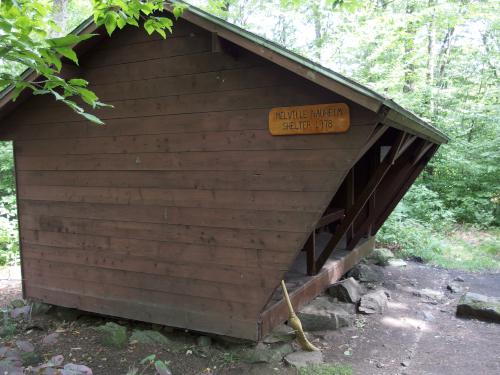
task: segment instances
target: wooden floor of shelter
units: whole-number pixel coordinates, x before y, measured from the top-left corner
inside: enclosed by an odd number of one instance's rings
[[[372,250],[374,246],[374,236],[361,241],[353,250],[349,251],[342,248],[336,249],[332,254],[320,272],[316,275],[312,276],[308,276],[306,270],[306,252],[301,252],[288,272],[285,277],[285,283],[295,310],[299,310],[317,296],[321,294],[327,287],[337,281]],[[268,334],[274,326],[286,320],[288,316],[288,309],[284,300],[281,288],[277,288],[261,315],[259,336],[262,338]],[[331,235],[325,233],[318,235],[317,244],[320,249],[327,243]]]

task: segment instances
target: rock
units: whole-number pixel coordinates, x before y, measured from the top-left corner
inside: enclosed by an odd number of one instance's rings
[[[8,321],[5,323],[0,324],[0,337],[9,337],[15,334],[17,330],[17,324]]]
[[[323,361],[323,356],[322,352],[318,351],[309,352],[301,351],[291,353],[284,357],[285,362],[291,366],[298,368],[308,367],[309,366],[322,364],[324,360]]]
[[[441,300],[444,296],[443,292],[431,289],[425,288],[424,289],[418,290],[413,290],[413,295],[417,296],[418,297],[425,298],[431,300],[438,301],[436,300]]]
[[[466,281],[460,276],[458,276],[454,278],[453,281],[462,282]]]
[[[423,317],[424,321],[431,321],[435,319],[434,315],[428,311],[423,311]]]
[[[277,346],[272,347],[263,343],[259,343],[255,348],[244,349],[240,352],[240,356],[243,362],[252,364],[257,363],[272,363],[279,362],[288,354],[293,352],[293,348],[291,344],[284,344]]]
[[[135,329],[132,334],[130,338],[130,342],[134,341],[140,344],[149,345],[166,345],[170,344],[170,340],[161,333],[157,331],[153,330],[141,330]]]
[[[16,345],[21,351],[26,352],[33,352],[35,348],[31,342],[24,340],[18,340],[17,342],[16,340]]]
[[[379,266],[373,265],[369,265],[360,263],[353,268],[348,274],[349,277],[352,277],[362,282],[379,282],[383,280],[384,276],[383,272]]]
[[[75,309],[58,306],[57,306],[53,309],[51,309],[51,313],[57,318],[62,321],[71,322],[77,320],[80,315],[82,314],[79,310]]]
[[[386,292],[383,290],[378,290],[368,293],[361,298],[359,307],[358,308],[359,311],[366,314],[376,314],[374,313],[382,314],[385,310],[387,308],[387,304],[388,300]]]
[[[11,303],[12,308],[21,308],[25,306],[26,306],[26,302],[24,300],[18,299],[14,299],[16,300],[11,301],[10,305]]]
[[[91,375],[93,374],[92,370],[88,367],[84,365],[78,364],[69,363],[69,364],[64,365],[64,370],[67,371],[63,374],[74,375]]]
[[[348,312],[352,309],[352,305],[341,303],[335,303],[328,297],[318,297],[300,311],[297,314],[302,324],[304,330],[309,331],[315,331],[334,330],[354,324],[354,315]]]
[[[11,310],[10,315],[12,319],[16,319],[21,318],[26,320],[30,320],[29,319],[31,312],[31,307],[29,306],[21,306],[23,307],[18,307]]]
[[[45,336],[42,340],[42,345],[48,346],[49,345],[55,344],[57,342],[59,335],[59,334],[55,332]]]
[[[21,353],[21,357],[22,363],[25,366],[35,366],[39,364],[39,363],[43,361],[43,359],[39,353],[32,351],[30,352],[25,352]]]
[[[198,346],[203,347],[207,347],[211,346],[211,341],[212,341],[210,337],[206,336],[199,336],[196,341],[197,345]]]
[[[447,288],[451,293],[463,293],[465,289],[461,283],[452,281],[453,282],[448,283]]]
[[[31,304],[31,311],[32,315],[42,315],[48,313],[49,311],[52,307],[53,306],[42,302],[34,301]]]
[[[284,324],[282,324],[274,329],[272,332],[263,339],[263,342],[267,344],[282,343],[287,343],[292,341],[296,338],[296,334],[294,329]]]
[[[475,293],[467,292],[461,298],[458,304],[456,312],[457,316],[471,318],[475,318],[486,321],[500,323],[500,297],[490,297]]]
[[[374,264],[385,266],[389,264],[389,260],[393,259],[394,258],[394,254],[389,249],[383,248],[377,248],[372,251],[368,258],[374,262]]]
[[[407,266],[407,262],[401,259],[392,259],[388,260],[388,265],[394,267],[405,267]]]
[[[343,302],[356,303],[360,300],[363,290],[360,284],[354,279],[354,278],[350,277],[330,286],[327,290],[328,294],[334,297]]]
[[[122,348],[126,346],[127,342],[127,332],[126,328],[113,322],[109,322],[105,324],[96,328],[96,329],[101,335],[101,342],[103,345],[118,348]]]

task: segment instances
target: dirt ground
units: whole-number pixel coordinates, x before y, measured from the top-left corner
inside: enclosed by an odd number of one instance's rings
[[[335,331],[318,332],[308,335],[322,351],[327,362],[349,364],[357,375],[383,374],[420,375],[430,374],[449,375],[500,375],[500,325],[472,320],[464,320],[455,318],[455,308],[461,293],[452,293],[446,289],[448,283],[457,278],[464,279],[457,284],[468,290],[492,296],[500,296],[500,273],[472,273],[445,270],[411,262],[405,267],[384,267],[385,279],[381,286],[390,292],[391,297],[388,310],[382,315],[358,316],[355,326]],[[173,375],[224,374],[252,374],[256,375],[279,374],[297,374],[295,370],[279,362],[271,364],[243,364],[236,353],[245,347],[214,338],[208,350],[198,347],[195,341],[200,335],[192,332],[178,331],[165,333],[172,343],[168,349],[139,345],[130,345],[124,349],[112,349],[102,346],[94,327],[106,322],[106,318],[87,315],[66,322],[51,314],[37,317],[31,322],[22,326],[20,332],[7,340],[0,339],[1,345],[14,345],[16,340],[29,340],[45,360],[62,353],[67,362],[84,364],[90,367],[95,375],[125,375],[128,369],[150,354],[156,354],[157,358],[169,361]],[[12,268],[0,270],[0,307],[4,307],[13,300],[21,297],[21,286],[19,269]],[[55,343],[44,346],[40,344],[45,335],[58,331],[59,336]],[[135,322],[117,321],[131,328],[151,329],[151,326]]]

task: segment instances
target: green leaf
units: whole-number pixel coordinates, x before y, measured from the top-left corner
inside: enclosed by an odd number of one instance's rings
[[[59,48],[55,48],[56,51],[65,57],[71,60],[77,64],[78,66],[78,58],[75,52],[69,47],[63,47]]]
[[[92,122],[99,125],[104,125],[104,122],[94,115],[84,112],[79,113],[79,114],[87,119]]]
[[[117,24],[116,22],[115,13],[108,13],[105,18],[104,23],[106,29],[108,33],[108,35],[112,36],[111,35],[116,28]]]
[[[156,359],[156,355],[155,354],[151,354],[140,361],[140,364],[144,364],[148,362],[152,362]]]
[[[79,43],[80,42],[91,38],[98,34],[85,34],[77,35],[71,34],[63,37],[48,39],[47,42],[51,47],[69,47]]]
[[[117,22],[117,25],[119,29],[123,29],[123,28],[127,23],[126,19],[122,18],[124,17],[119,17],[116,22]]]
[[[144,24],[144,28],[150,36],[154,31],[155,29],[154,25],[154,21],[150,19],[148,19]]]
[[[79,87],[77,87],[76,90],[83,100],[88,104],[94,107],[95,103],[98,99],[97,95],[93,92],[92,91],[85,88]]]
[[[86,87],[88,85],[88,81],[84,80],[85,79],[74,78],[69,80],[68,83],[75,86]]]

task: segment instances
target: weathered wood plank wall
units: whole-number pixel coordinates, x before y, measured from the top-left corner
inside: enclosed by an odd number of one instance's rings
[[[211,52],[211,34],[184,21],[179,21],[174,35],[165,40],[145,38],[143,31],[130,29],[102,42],[82,59],[81,72],[101,98],[116,108],[100,110],[97,114],[107,123],[104,127],[89,124],[63,106],[46,97],[34,97],[22,105],[3,121],[7,137],[14,140],[21,226],[22,256],[27,297],[40,298],[48,302],[97,312],[198,330],[255,339],[259,314],[305,241],[375,126],[376,115],[235,46],[231,51]],[[315,136],[272,137],[267,130],[267,115],[271,107],[343,102],[350,106],[352,128],[347,133]]]

